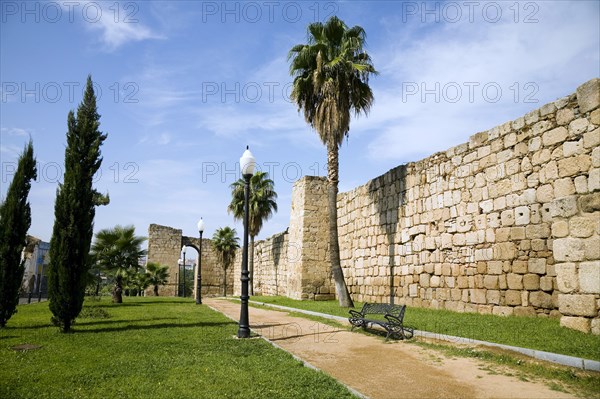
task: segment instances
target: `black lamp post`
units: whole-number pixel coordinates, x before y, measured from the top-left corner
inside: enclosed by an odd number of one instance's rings
[[[185,299],[186,293],[186,280],[185,282],[186,274],[186,247],[184,246],[182,246],[182,248],[181,252],[183,261],[182,260],[183,268],[183,292],[182,297],[184,297]]]
[[[204,223],[201,217],[197,225],[200,239],[199,246],[198,264],[197,275],[196,304],[202,304],[201,293],[201,268],[202,246],[202,237],[204,229]]]
[[[243,248],[241,274],[241,308],[238,333],[238,338],[248,338],[250,335],[248,304],[249,297],[248,292],[249,275],[248,266],[248,233],[249,211],[249,188],[250,180],[253,174],[256,162],[248,147],[240,159],[240,164],[241,172],[245,182],[244,209],[244,219],[243,223],[244,227]]]

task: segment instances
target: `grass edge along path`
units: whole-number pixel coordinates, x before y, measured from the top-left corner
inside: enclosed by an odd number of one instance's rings
[[[430,332],[438,336],[460,337],[472,341],[483,341],[492,343],[569,356],[596,361],[600,361],[600,336],[587,334],[574,330],[560,327],[558,319],[486,315],[475,313],[461,313],[442,310],[408,307],[405,316],[404,323],[418,330]],[[296,300],[284,297],[256,296],[251,298],[254,301],[278,305],[341,317],[348,318],[348,309],[339,307],[337,301],[306,301]],[[355,302],[355,309],[361,309],[362,303]]]
[[[70,398],[103,399],[107,397],[198,398],[234,398],[244,396],[256,398],[269,398],[356,397],[341,384],[327,374],[307,368],[288,353],[275,348],[263,340],[239,340],[235,338],[237,324],[205,306],[197,306],[192,299],[146,297],[148,298],[125,298],[125,303],[116,306],[105,300],[98,302],[87,302],[84,306],[86,318],[78,318],[73,334],[62,334],[49,321],[51,316],[46,302],[19,307],[8,326],[0,331],[0,396],[14,399],[29,398]],[[25,344],[40,346],[32,350],[17,351],[10,348]]]
[[[485,341],[484,346],[471,342],[463,343],[452,340],[446,342],[439,340],[440,336],[433,337],[434,334],[423,333],[418,335],[414,334],[417,339],[408,341],[404,344],[414,345],[437,351],[451,358],[458,357],[473,358],[481,361],[480,370],[493,374],[501,374],[517,378],[523,381],[536,381],[544,384],[553,390],[567,393],[586,398],[596,398],[600,389],[600,372],[589,369],[578,369],[568,365],[557,364],[509,349],[491,346]],[[287,313],[290,316],[303,318],[330,325],[339,328],[350,330],[347,320],[348,318],[295,308],[250,300],[249,305],[256,308]],[[357,329],[355,333],[377,337],[383,342],[384,331],[378,331]],[[227,298],[230,302],[239,303],[239,298]]]

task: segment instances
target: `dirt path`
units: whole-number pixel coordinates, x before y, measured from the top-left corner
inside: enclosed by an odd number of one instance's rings
[[[424,398],[573,398],[571,395],[551,390],[541,383],[525,382],[513,377],[497,374],[491,374],[482,369],[482,361],[469,358],[449,358],[439,352],[400,341],[386,343],[377,337],[337,329],[331,326],[302,318],[290,316],[283,312],[250,307],[250,323],[253,330],[289,352],[304,360],[371,399]],[[206,298],[204,303],[238,321],[241,305],[224,300]]]

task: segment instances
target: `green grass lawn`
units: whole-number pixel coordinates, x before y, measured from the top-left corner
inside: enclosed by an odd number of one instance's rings
[[[582,333],[577,331],[561,327],[557,319],[520,317],[504,317],[471,313],[460,313],[443,310],[439,310],[409,307],[405,313],[404,323],[417,329],[446,335],[455,336],[545,351],[596,360],[600,360],[600,336]],[[251,300],[285,306],[339,316],[348,317],[348,309],[340,308],[337,301],[300,301],[282,297],[254,296]],[[362,303],[355,303],[355,309],[361,309]]]
[[[237,324],[204,306],[197,306],[191,299],[153,298],[124,298],[125,304],[114,305],[105,300],[98,302],[85,302],[83,316],[76,321],[73,334],[63,334],[49,322],[51,314],[46,303],[18,306],[18,312],[9,321],[7,327],[0,331],[0,398],[12,399],[25,398],[103,398],[263,398],[349,398],[353,396],[347,389],[328,376],[305,367],[285,352],[273,347],[262,339],[239,340],[234,338],[237,331]],[[40,345],[37,350],[17,351],[10,348],[24,344]]]

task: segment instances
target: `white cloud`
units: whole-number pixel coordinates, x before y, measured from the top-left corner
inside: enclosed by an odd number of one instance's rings
[[[574,7],[569,3],[548,2],[539,4],[538,23],[531,24],[515,23],[511,18],[494,24],[486,22],[448,24],[424,31],[411,26],[396,24],[396,39],[374,52],[374,59],[390,60],[377,66],[382,75],[372,81],[376,102],[369,118],[358,119],[353,125],[354,132],[375,131],[377,136],[368,146],[370,158],[374,161],[385,159],[403,162],[416,160],[466,141],[470,135],[495,126],[572,92],[578,85],[595,76],[599,69],[597,5]],[[407,89],[416,90],[415,95],[407,95]],[[501,94],[496,94],[497,87],[501,89]],[[430,94],[423,95],[428,89]]]
[[[24,137],[27,136],[31,136],[32,132],[31,129],[17,128],[4,128],[4,127],[0,129],[0,131],[2,135],[15,136],[20,136]]]
[[[86,28],[100,33],[100,41],[104,46],[104,50],[109,51],[113,51],[130,42],[138,42],[151,39],[165,39],[164,35],[154,32],[152,29],[140,22],[141,16],[139,3],[116,3],[89,1],[83,1],[75,5],[67,2],[61,4],[63,8],[68,12],[73,12],[72,7],[81,7],[82,12],[74,15],[81,15]]]

